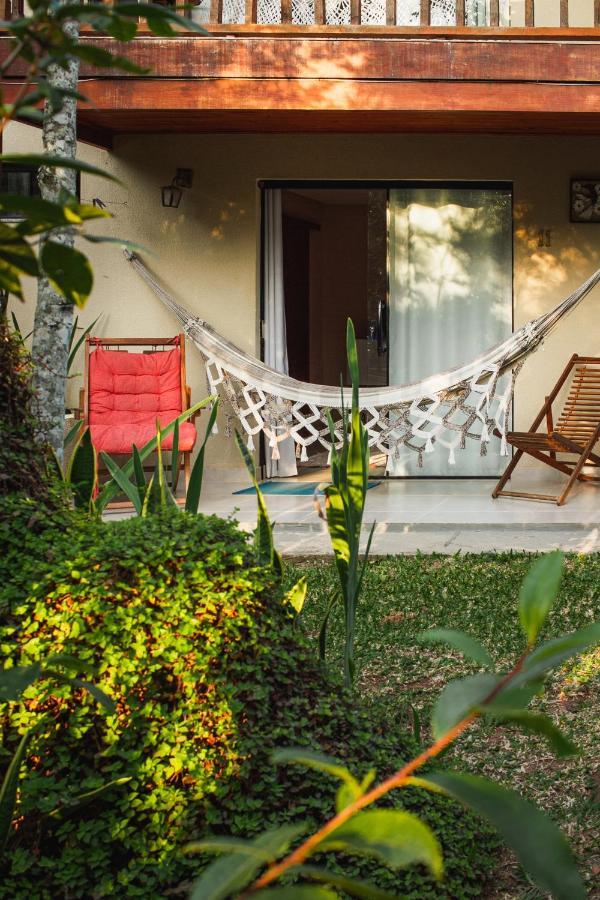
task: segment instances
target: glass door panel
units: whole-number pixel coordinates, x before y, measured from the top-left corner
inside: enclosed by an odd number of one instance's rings
[[[463,364],[508,336],[512,329],[512,194],[510,188],[432,187],[393,188],[389,194],[389,384],[405,384]],[[419,469],[416,455],[408,449],[401,454],[390,474],[400,476],[498,476],[505,462],[499,455],[499,441],[494,437],[489,444],[487,455],[481,457],[479,442],[468,440],[465,450],[456,451],[456,464],[449,465],[447,451],[441,447],[427,456],[425,468]]]

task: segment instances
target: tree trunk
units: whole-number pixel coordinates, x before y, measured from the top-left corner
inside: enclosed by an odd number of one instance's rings
[[[62,462],[63,455],[65,399],[69,338],[73,322],[73,305],[54,289],[44,276],[38,280],[37,303],[34,322],[32,353],[35,365],[34,386],[37,398],[40,440],[50,444]],[[62,110],[54,113],[47,103],[44,110],[43,133],[43,147],[45,152],[74,160],[76,153],[76,99],[69,97],[64,100]],[[57,168],[41,168],[38,175],[42,198],[55,202],[62,191],[76,194],[76,174],[74,170]],[[56,66],[49,68],[48,79],[53,86],[77,90],[79,70],[79,60],[72,60],[66,70]],[[71,246],[74,242],[74,233],[68,229],[61,233],[54,233],[51,240]],[[78,34],[78,22],[66,22],[64,30],[75,38]]]

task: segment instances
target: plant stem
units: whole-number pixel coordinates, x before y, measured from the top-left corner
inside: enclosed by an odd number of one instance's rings
[[[269,867],[250,887],[248,893],[256,892],[270,884],[291,868],[302,864],[311,853],[315,851],[322,840],[334,831],[359,811],[379,799],[391,790],[403,786],[414,772],[428,761],[437,756],[479,717],[479,712],[472,712],[450,729],[436,741],[398,771],[339,812],[316,832],[311,835],[287,857]],[[527,650],[519,659],[511,671],[502,678],[481,704],[485,705],[493,700],[506,685],[521,669],[528,653]]]

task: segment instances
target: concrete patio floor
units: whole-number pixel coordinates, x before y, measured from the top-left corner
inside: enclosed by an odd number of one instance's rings
[[[384,480],[369,491],[363,529],[365,541],[372,522],[377,522],[372,547],[373,554],[432,553],[443,553],[521,550],[542,551],[558,548],[573,552],[600,552],[600,485],[582,484],[575,487],[565,506],[559,507],[552,503],[505,498],[491,499],[494,480],[438,479],[416,479],[412,480]],[[284,495],[266,494],[266,501],[271,518],[274,522],[277,548],[286,555],[322,555],[331,553],[331,547],[324,523],[316,515],[312,495]],[[235,491],[248,486],[248,482],[225,482],[207,471],[201,499],[201,511],[237,519],[244,529],[253,530],[256,524],[256,501],[253,494],[235,495]],[[511,480],[511,489],[556,493],[562,480],[551,472],[524,469]],[[327,480],[327,472],[314,471],[296,481]]]

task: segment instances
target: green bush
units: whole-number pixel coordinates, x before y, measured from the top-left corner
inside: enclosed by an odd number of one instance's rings
[[[380,776],[393,770],[416,749],[395,722],[363,709],[319,667],[267,571],[254,566],[246,538],[233,524],[216,518],[169,512],[153,517],[102,525],[65,512],[38,533],[30,525],[30,507],[14,500],[10,506],[10,549],[0,560],[0,584],[6,596],[0,611],[0,647],[6,664],[27,664],[54,652],[67,652],[98,666],[97,684],[118,702],[115,716],[106,716],[85,692],[66,687],[32,685],[22,703],[0,706],[3,747],[2,768],[17,745],[19,729],[38,723],[23,773],[18,825],[0,879],[1,898],[158,897],[192,879],[204,861],[182,854],[184,842],[214,832],[250,835],[274,824],[305,819],[310,827],[330,816],[337,784],[319,773],[273,766],[269,757],[276,746],[311,745],[344,760],[356,771],[376,765]],[[443,799],[414,792],[388,800],[415,808],[435,829],[443,844],[447,871],[444,887],[436,888],[421,869],[399,878],[369,862],[346,861],[344,872],[367,874],[410,898],[484,896],[494,839],[472,817]],[[70,799],[119,778],[130,778],[79,810],[69,810]],[[27,564],[23,572],[14,569],[19,549]],[[62,815],[47,815],[58,807]]]

